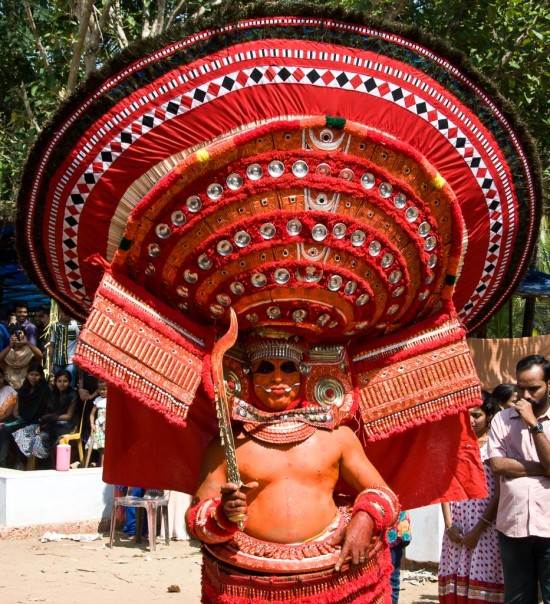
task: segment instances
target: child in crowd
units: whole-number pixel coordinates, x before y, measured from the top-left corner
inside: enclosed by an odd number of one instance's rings
[[[392,590],[392,604],[398,604],[400,591],[400,573],[403,550],[408,546],[411,541],[410,522],[410,515],[408,510],[402,510],[394,526],[388,530],[387,536],[390,549],[393,570],[390,576],[390,583]]]
[[[86,448],[98,451],[97,465],[101,467],[103,459],[103,453],[105,445],[105,426],[107,398],[107,383],[100,379],[98,382],[98,395],[93,402],[90,418],[91,435],[86,444]]]

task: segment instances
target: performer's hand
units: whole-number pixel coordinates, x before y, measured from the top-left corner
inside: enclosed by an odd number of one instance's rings
[[[257,482],[251,482],[240,487],[234,483],[226,483],[221,486],[221,492],[222,508],[224,513],[227,518],[238,515],[246,515],[247,509],[247,497],[246,492],[256,488],[259,486]]]
[[[328,545],[337,545],[343,543],[340,556],[335,565],[335,570],[340,571],[346,559],[350,556],[352,564],[362,564],[367,560],[371,543],[374,524],[370,515],[363,511],[359,511],[354,515],[345,529],[338,535],[328,541]]]

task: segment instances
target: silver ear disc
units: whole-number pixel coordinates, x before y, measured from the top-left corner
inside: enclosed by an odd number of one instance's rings
[[[304,362],[300,362],[298,368],[300,375],[305,376],[309,375],[311,372],[312,366]]]
[[[238,375],[232,370],[224,370],[224,380],[226,385],[227,391],[230,395],[237,396],[241,393],[242,389],[241,382]]]
[[[314,393],[315,398],[318,403],[324,406],[334,406],[339,407],[343,404],[345,396],[345,391],[343,386],[340,381],[330,377],[322,378],[315,384]]]

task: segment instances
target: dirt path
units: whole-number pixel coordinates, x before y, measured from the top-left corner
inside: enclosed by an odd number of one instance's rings
[[[172,541],[169,546],[158,544],[156,553],[150,553],[146,543],[136,544],[118,532],[114,550],[107,548],[108,538],[84,543],[65,540],[54,542],[41,543],[37,540],[0,541],[0,601],[4,604],[12,604],[40,602],[55,604],[62,602],[84,604],[136,604],[168,601],[181,604],[198,604],[200,600],[200,550],[190,543]],[[428,582],[418,585],[403,581],[400,604],[428,604],[437,602],[437,583]],[[180,591],[172,594],[167,590],[171,586],[178,586]]]

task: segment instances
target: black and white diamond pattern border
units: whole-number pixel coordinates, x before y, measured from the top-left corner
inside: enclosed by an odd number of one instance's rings
[[[142,115],[97,154],[95,159],[82,175],[71,193],[65,217],[74,217],[74,212],[68,209],[73,200],[78,200],[76,207],[82,208],[81,198],[85,201],[94,184],[117,157],[136,140],[161,123],[192,108],[239,89],[257,85],[267,85],[273,83],[307,84],[359,91],[379,97],[402,106],[428,122],[442,134],[467,161],[474,176],[486,195],[493,193],[492,201],[499,201],[493,178],[487,177],[488,170],[480,157],[472,153],[473,147],[466,136],[443,115],[426,101],[405,88],[368,75],[338,70],[267,65],[243,70],[217,78],[163,104],[152,113]],[[131,112],[125,107],[126,116],[119,114],[97,134],[103,135]],[[79,166],[75,161],[68,171],[65,183]],[[491,243],[500,242],[500,236],[491,229]],[[134,103],[132,110],[136,111],[148,101],[144,97],[141,103]],[[494,265],[488,263],[484,275],[494,273]],[[63,198],[63,191],[59,189],[55,193],[57,203]],[[387,67],[369,62],[373,69],[380,71]],[[79,281],[75,271],[71,271],[72,281]],[[84,155],[80,153],[76,160],[82,160]],[[191,72],[187,72],[185,80],[189,80]],[[427,87],[426,93],[435,92]],[[167,86],[166,91],[172,90],[172,86]],[[403,80],[415,80],[409,76]],[[393,69],[393,76],[399,71]],[[481,139],[478,131],[476,138]],[[194,74],[202,75],[203,71]],[[470,156],[466,158],[468,149]],[[460,117],[460,111],[455,113]]]

